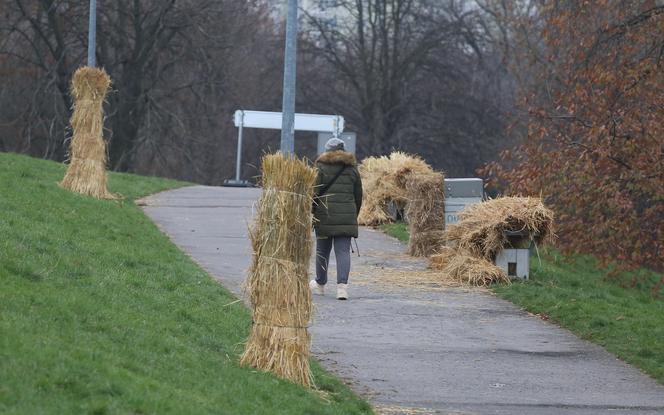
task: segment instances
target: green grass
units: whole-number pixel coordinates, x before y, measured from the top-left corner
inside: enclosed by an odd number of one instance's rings
[[[580,337],[601,345],[609,351],[627,362],[636,366],[664,384],[664,299],[653,297],[651,289],[661,277],[647,270],[640,270],[633,274],[624,274],[611,278],[607,277],[607,271],[599,268],[593,258],[579,255],[567,259],[554,250],[541,251],[541,268],[537,256],[531,258],[530,280],[526,282],[516,282],[510,285],[499,285],[491,288],[497,295],[570,330]],[[382,225],[383,231],[405,242],[408,238],[408,229],[404,223]]]
[[[390,223],[381,225],[381,230],[387,234],[397,239],[402,242],[407,243],[409,239],[409,232],[408,225],[403,222],[398,222],[394,223]]]
[[[56,186],[66,172],[63,165],[10,154],[0,154],[0,361],[0,413],[7,414],[304,414],[350,414],[371,413],[371,407],[314,362],[313,369],[318,387],[328,394],[309,391],[270,375],[239,366],[237,362],[252,323],[249,311],[170,242],[132,202],[137,197],[185,184],[173,181],[122,174],[111,174],[109,188],[126,196],[124,201],[100,201],[70,193]]]

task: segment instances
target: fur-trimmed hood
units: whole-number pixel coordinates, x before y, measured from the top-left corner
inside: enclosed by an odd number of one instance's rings
[[[341,150],[335,151],[330,151],[322,153],[316,160],[316,163],[333,164],[344,164],[350,166],[355,166],[357,163],[355,156],[351,153]]]

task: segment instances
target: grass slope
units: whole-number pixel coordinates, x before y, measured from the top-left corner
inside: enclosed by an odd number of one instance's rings
[[[10,154],[0,154],[0,359],[0,414],[126,413],[137,414],[349,414],[370,413],[372,409],[314,363],[316,383],[327,395],[311,392],[267,374],[240,367],[237,362],[252,321],[249,311],[181,252],[166,238],[132,202],[136,197],[183,185],[174,181],[112,173],[109,188],[126,196],[124,201],[100,201],[70,193],[56,186],[66,170],[63,165]]]
[[[516,282],[510,285],[499,285],[492,288],[494,292],[531,312],[553,321],[583,338],[601,345],[620,358],[638,367],[664,385],[664,300],[652,297],[651,288],[660,279],[656,274],[645,270],[638,271],[638,284],[632,287],[625,287],[620,283],[631,280],[631,275],[608,279],[606,271],[599,268],[591,257],[586,256],[564,257],[552,250],[541,252],[542,267],[537,257],[531,258],[530,280],[526,282]],[[382,225],[383,231],[404,242],[408,242],[408,227],[402,223]]]

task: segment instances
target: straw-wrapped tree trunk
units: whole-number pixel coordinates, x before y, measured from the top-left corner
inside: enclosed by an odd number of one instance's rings
[[[312,223],[311,207],[313,199],[313,187],[318,173],[304,162],[293,157],[278,154],[264,156],[262,163],[262,176],[263,193],[258,203],[254,223],[250,231],[253,250],[253,257],[247,284],[253,309],[253,329],[240,363],[274,373],[278,376],[305,386],[312,384],[309,364],[310,338],[307,330],[313,307],[308,281],[309,263],[312,251],[311,227]]]
[[[444,175],[438,171],[433,173],[413,175],[408,181],[406,186],[408,202],[407,207],[407,216],[410,230],[409,249],[409,254],[413,256],[422,256],[427,257],[437,252],[444,243],[444,225],[445,220],[444,197]]]
[[[103,105],[111,82],[110,78],[103,69],[88,67],[82,67],[77,70],[72,80],[71,91],[74,101],[74,110],[70,121],[73,131],[69,154],[69,166],[66,174],[60,185],[68,190],[102,199],[111,199],[117,197],[107,190],[107,178],[106,167],[107,157],[106,144],[103,138],[103,124],[104,120]]]

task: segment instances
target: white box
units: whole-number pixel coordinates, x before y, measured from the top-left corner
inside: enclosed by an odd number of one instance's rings
[[[479,197],[475,198],[468,197],[466,198],[446,198],[444,202],[445,218],[445,228],[446,226],[458,223],[458,214],[462,211],[468,206],[478,203],[482,203],[482,198]]]
[[[446,178],[444,183],[445,185],[445,226],[458,223],[458,214],[468,206],[473,204],[482,202],[484,195],[484,187],[483,180],[479,178]]]
[[[529,249],[504,249],[497,254],[495,264],[504,271],[509,278],[517,278],[525,280],[529,279]]]

